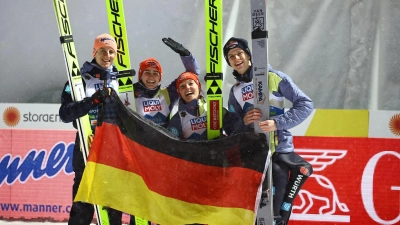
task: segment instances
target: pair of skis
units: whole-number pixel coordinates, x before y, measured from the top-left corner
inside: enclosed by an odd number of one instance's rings
[[[222,123],[222,108],[223,104],[222,93],[223,76],[222,69],[222,63],[223,59],[222,54],[222,34],[223,32],[222,27],[223,7],[222,0],[217,0],[213,1],[205,0],[205,4],[206,51],[206,74],[205,79],[206,83],[207,105],[207,137],[209,140],[217,138],[221,135]]]
[[[119,71],[117,79],[119,86],[119,96],[121,100],[126,106],[134,111],[136,111],[135,105],[134,100],[135,101],[133,90],[133,76],[135,75],[135,71],[131,68],[127,34],[126,29],[124,11],[123,0],[106,0],[106,4],[110,35],[114,37],[116,41],[118,50],[116,59],[114,60],[114,64]],[[134,225],[151,225],[151,222],[133,215],[129,215],[132,217],[130,221],[134,221]]]
[[[222,88],[223,84],[222,61],[223,59],[221,49],[222,51],[222,35],[223,31],[222,29],[223,25],[222,21],[223,13],[223,0],[217,0],[213,1],[205,0],[204,3],[206,44],[206,74],[205,79],[206,83],[207,119],[207,139],[210,140],[220,137],[222,133],[222,112],[223,102],[222,95],[223,97]]]
[[[122,0],[106,0],[110,31],[110,34],[114,36],[118,46],[117,56],[115,65],[119,71],[118,82],[119,80],[119,91],[121,99],[124,101],[126,106],[132,107],[131,101],[134,101],[133,94],[133,85],[132,78],[134,75],[134,70],[131,70],[125,23]],[[66,0],[53,0],[53,3],[55,12],[60,35],[60,40],[62,45],[69,83],[71,90],[72,100],[77,101],[83,100],[86,97],[81,75],[71,28],[67,7]],[[88,116],[86,115],[77,119],[77,125],[81,148],[84,155],[85,165],[89,153],[88,138],[92,133],[91,127]],[[109,225],[109,217],[106,209],[98,205],[94,206],[97,220],[99,225]],[[136,224],[148,224],[149,222],[139,218],[135,218]]]
[[[217,0],[213,1],[205,0],[206,45],[206,73],[207,113],[207,136],[209,140],[221,136],[222,120],[222,82],[223,78],[222,69],[222,63],[223,59],[222,54],[222,18],[223,14],[222,5],[222,0]],[[254,103],[254,107],[262,110],[262,121],[269,119],[269,99],[268,76],[268,44],[267,21],[267,0],[251,0],[252,51],[253,79]],[[269,152],[265,168],[267,187],[267,191],[260,188],[261,196],[261,201],[257,210],[256,225],[273,225],[272,188],[272,163],[270,163],[271,152]],[[264,133],[256,123],[255,123],[255,133]],[[270,134],[267,133],[267,140],[270,144]]]
[[[60,36],[60,40],[62,45],[68,78],[70,89],[71,87],[71,96],[74,101],[78,101],[82,100],[86,97],[81,75],[80,70],[72,34],[66,2],[65,0],[53,0],[54,8],[57,20]],[[89,152],[88,142],[88,138],[92,133],[91,126],[88,115],[84,115],[86,116],[81,117],[76,120],[80,141],[80,145],[84,158],[83,156],[86,165]],[[95,212],[99,225],[109,225],[109,220],[107,210],[101,206],[95,205]]]
[[[114,37],[118,48],[116,57],[114,63],[119,72],[117,78],[119,86],[118,90],[121,101],[128,107],[135,111],[136,109],[134,108],[135,104],[133,103],[134,99],[133,90],[133,76],[135,75],[135,71],[131,68],[127,34],[126,30],[125,19],[124,13],[123,0],[106,0],[106,5],[107,13],[110,35]]]

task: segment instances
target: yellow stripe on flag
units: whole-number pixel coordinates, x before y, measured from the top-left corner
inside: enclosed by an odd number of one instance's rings
[[[133,215],[161,224],[189,224],[196,220],[197,223],[219,225],[244,225],[254,223],[254,211],[238,208],[218,207],[206,205],[195,204],[160,195],[148,189],[142,178],[137,174],[101,164],[90,162],[86,166],[84,176],[75,201],[92,202],[96,202],[101,205],[108,206]],[[94,180],[95,176],[104,178]],[[139,194],[128,194],[133,192]],[[89,190],[89,193],[85,191],[80,190]],[[127,194],[121,198],[124,193]],[[105,181],[113,181],[111,182],[103,182]]]

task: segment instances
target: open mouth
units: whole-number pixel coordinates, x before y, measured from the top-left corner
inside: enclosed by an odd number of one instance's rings
[[[189,96],[195,94],[192,92],[188,92],[184,95],[187,96]]]
[[[243,64],[243,62],[238,62],[240,63],[235,64],[235,66],[239,66]]]

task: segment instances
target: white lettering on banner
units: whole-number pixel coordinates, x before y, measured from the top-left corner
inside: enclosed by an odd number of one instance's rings
[[[395,219],[391,220],[384,220],[380,218],[377,214],[374,206],[373,195],[373,186],[374,178],[373,180],[376,165],[381,158],[386,155],[392,155],[398,157],[400,160],[400,153],[392,151],[384,151],[375,155],[370,159],[365,168],[362,177],[361,184],[361,188],[362,200],[366,211],[371,218],[375,221],[380,224],[397,224],[400,220],[400,213]],[[393,186],[390,190],[399,191],[400,187]]]
[[[53,146],[51,150],[42,149],[39,151],[35,149],[30,150],[25,157],[15,156],[8,154],[4,155],[0,160],[0,187],[4,184],[11,185],[15,182],[25,183],[30,177],[36,181],[44,177],[51,178],[55,177],[59,172],[64,171],[65,174],[69,174],[73,173],[72,164],[72,156],[74,148],[74,142],[67,144],[64,142],[60,141]]]
[[[291,220],[337,222],[349,223],[350,221],[349,209],[346,203],[340,200],[335,185],[329,178],[319,173],[329,166],[333,164],[338,160],[344,158],[347,153],[347,150],[326,149],[295,149],[295,151],[313,166],[313,174],[308,178],[306,183],[312,182],[317,187],[321,187],[311,191],[302,188],[299,192],[297,198],[301,199],[300,205],[293,205],[292,209],[296,211],[296,213],[292,213]],[[320,214],[313,214],[308,212],[312,209],[316,209]],[[323,202],[323,205],[313,204],[318,202]],[[300,181],[298,176],[297,181],[297,185]],[[292,191],[294,193],[297,186]]]

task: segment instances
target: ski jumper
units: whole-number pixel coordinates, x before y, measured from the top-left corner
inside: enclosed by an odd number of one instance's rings
[[[196,99],[186,104],[181,98],[175,103],[171,112],[171,119],[169,124],[167,128],[170,131],[176,136],[183,140],[203,140],[207,139],[207,105],[204,98],[202,96],[200,99]]]
[[[115,80],[118,73],[117,69],[113,66],[107,69],[104,69],[98,66],[94,60],[91,62],[85,62],[81,69],[82,77],[87,97],[82,100],[77,102],[73,101],[71,94],[71,90],[68,81],[65,85],[61,97],[61,105],[59,111],[60,119],[66,123],[73,122],[73,125],[76,129],[76,119],[89,113],[89,117],[93,132],[96,126],[98,109],[97,105],[93,104],[93,100],[90,96],[97,90],[103,87],[104,81],[96,78],[96,74],[101,73],[105,73],[107,78],[107,86],[112,88],[116,91],[118,91],[118,82]],[[70,213],[70,217],[68,223],[70,225],[90,225],[92,221],[94,213],[94,207],[92,204],[80,202],[73,202]],[[76,135],[72,161],[72,166],[75,174],[74,178],[73,187],[72,200],[74,199],[78,190],[82,177],[85,166],[84,161],[83,154],[80,149],[80,142],[78,132]],[[110,223],[112,225],[120,225],[121,223],[122,212],[109,208],[108,211]],[[104,118],[110,118],[115,117],[114,112],[104,112]]]
[[[133,84],[134,89],[135,103],[136,112],[140,115],[164,127],[167,127],[170,117],[170,112],[174,103],[178,100],[179,96],[176,87],[176,79],[167,86],[162,88],[161,89],[161,85],[153,89],[148,89],[141,81],[137,82]],[[200,70],[197,61],[191,53],[189,56],[181,56],[181,60],[187,72],[191,72],[195,74],[200,74]]]
[[[285,73],[274,70],[268,65],[269,100],[270,104],[270,119],[275,121],[277,128],[273,135],[275,137],[270,139],[271,143],[270,147],[273,153],[272,160],[273,183],[275,192],[273,200],[274,217],[281,217],[287,223],[289,218],[293,202],[301,187],[312,172],[312,168],[310,164],[294,152],[293,139],[292,135],[288,130],[296,126],[305,120],[311,113],[313,109],[313,104],[311,99],[301,91]],[[228,103],[229,111],[237,114],[240,118],[244,117],[246,113],[254,107],[253,79],[252,68],[251,66],[244,75],[239,75],[235,70],[233,73],[237,80],[237,84],[232,87],[230,91]],[[244,124],[243,119],[239,119],[235,125],[234,133],[249,132],[253,132],[254,128],[253,123],[249,125]],[[284,107],[284,98],[293,103],[293,106],[285,112]]]
[[[202,95],[199,99],[195,99],[188,103],[185,103],[181,98],[175,103],[171,112],[171,119],[167,128],[171,132],[176,136],[183,140],[207,140],[207,106],[206,101]],[[234,124],[239,118],[234,114],[229,112],[223,107],[223,129],[227,135],[233,134]]]

